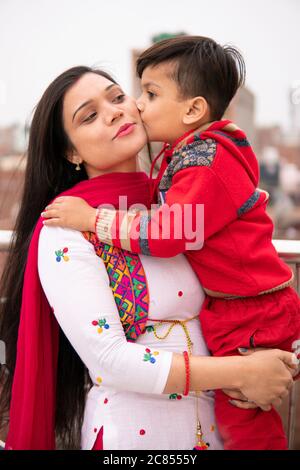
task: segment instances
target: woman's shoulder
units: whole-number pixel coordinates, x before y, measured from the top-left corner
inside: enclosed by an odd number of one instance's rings
[[[94,255],[94,249],[91,243],[88,242],[80,231],[64,228],[59,227],[55,227],[43,226],[40,233],[39,240],[39,247],[38,249],[39,255],[43,253],[48,252],[51,250],[59,257],[67,256],[66,254],[72,249],[78,252],[88,252]]]
[[[72,229],[59,227],[43,226],[40,233],[40,239],[44,239],[43,238],[51,240],[52,239],[65,239],[67,238],[77,240],[85,239],[80,231],[74,230]]]

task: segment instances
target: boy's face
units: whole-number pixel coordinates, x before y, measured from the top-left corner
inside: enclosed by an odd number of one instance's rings
[[[148,136],[149,141],[167,142],[171,143],[185,133],[188,129],[181,120],[188,107],[187,100],[180,98],[180,94],[177,85],[170,77],[172,69],[172,65],[163,63],[153,67],[147,67],[144,71],[141,80],[142,93],[137,102],[138,109],[140,110],[142,120]]]

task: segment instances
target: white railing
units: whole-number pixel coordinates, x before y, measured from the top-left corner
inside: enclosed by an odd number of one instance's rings
[[[7,251],[13,232],[9,230],[0,230],[0,252]]]
[[[290,449],[300,449],[300,423],[297,423],[296,415],[300,416],[300,379],[292,389],[284,418],[286,432],[287,430],[289,445]],[[295,287],[300,295],[300,241],[296,240],[273,240],[274,245],[281,258],[293,269],[295,277]],[[8,250],[10,241],[12,236],[13,231],[4,230],[0,231],[0,252],[5,252]],[[1,447],[1,441],[0,443],[0,449]]]

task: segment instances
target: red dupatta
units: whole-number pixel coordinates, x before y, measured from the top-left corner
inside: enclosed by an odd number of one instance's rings
[[[15,450],[55,450],[55,422],[56,390],[59,326],[52,312],[41,285],[38,273],[38,251],[39,237],[43,224],[40,216],[34,231],[29,248],[24,277],[17,347],[17,356],[13,382],[10,412],[10,420],[9,431],[6,443],[6,449]],[[65,191],[62,195],[81,197],[94,207],[104,204],[111,204],[118,209],[119,196],[127,196],[128,209],[132,204],[141,203],[148,207],[150,203],[150,195],[149,180],[146,174],[141,172],[132,173],[113,173],[100,176],[79,183],[69,190]]]

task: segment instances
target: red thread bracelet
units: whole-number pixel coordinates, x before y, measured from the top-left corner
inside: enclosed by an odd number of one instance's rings
[[[186,374],[186,378],[185,389],[183,395],[186,396],[189,394],[190,382],[190,370],[189,355],[187,351],[184,351],[183,353],[185,364]]]

